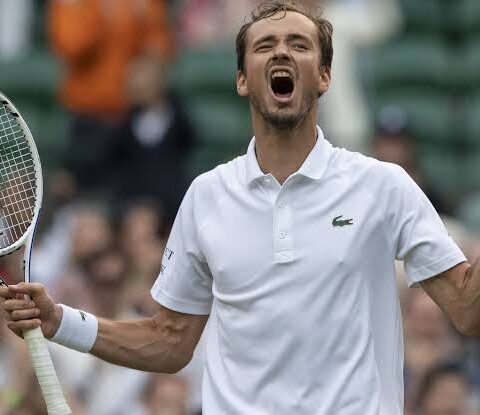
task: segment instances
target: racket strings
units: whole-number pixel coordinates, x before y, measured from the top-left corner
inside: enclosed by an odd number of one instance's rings
[[[0,249],[7,247],[19,240],[25,234],[33,219],[34,213],[37,181],[35,163],[30,146],[23,130],[17,121],[16,117],[6,105],[0,105]]]

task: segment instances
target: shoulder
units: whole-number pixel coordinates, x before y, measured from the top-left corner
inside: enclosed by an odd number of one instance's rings
[[[211,205],[216,201],[223,198],[225,194],[245,184],[245,170],[246,156],[242,155],[226,163],[219,165],[213,169],[202,174],[196,177],[191,184],[186,197],[192,198],[199,203],[205,202]]]
[[[329,171],[331,175],[339,175],[348,178],[359,186],[365,186],[371,189],[375,189],[385,191],[405,186],[413,181],[405,170],[401,167],[395,164],[381,161],[357,152],[352,152],[342,148],[334,148],[330,160],[330,167]]]
[[[213,185],[219,185],[228,183],[229,185],[233,185],[239,182],[244,182],[246,155],[242,155],[232,160],[217,166],[213,169],[202,174],[196,177],[191,185],[204,190]]]

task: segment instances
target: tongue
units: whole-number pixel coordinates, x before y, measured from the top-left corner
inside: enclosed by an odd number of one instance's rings
[[[288,93],[281,93],[277,92],[273,94],[275,95],[275,97],[283,99],[290,98],[292,96],[292,92]]]

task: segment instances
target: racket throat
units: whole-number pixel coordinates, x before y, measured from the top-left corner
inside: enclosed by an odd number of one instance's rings
[[[5,287],[9,287],[8,285],[2,277],[0,275],[0,285]]]

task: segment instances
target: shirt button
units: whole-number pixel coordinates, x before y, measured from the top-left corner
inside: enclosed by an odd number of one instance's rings
[[[280,239],[285,239],[286,237],[286,233],[284,232],[280,232],[279,235]]]
[[[286,205],[286,203],[282,201],[281,202],[280,201],[278,205],[280,208],[284,208]]]

